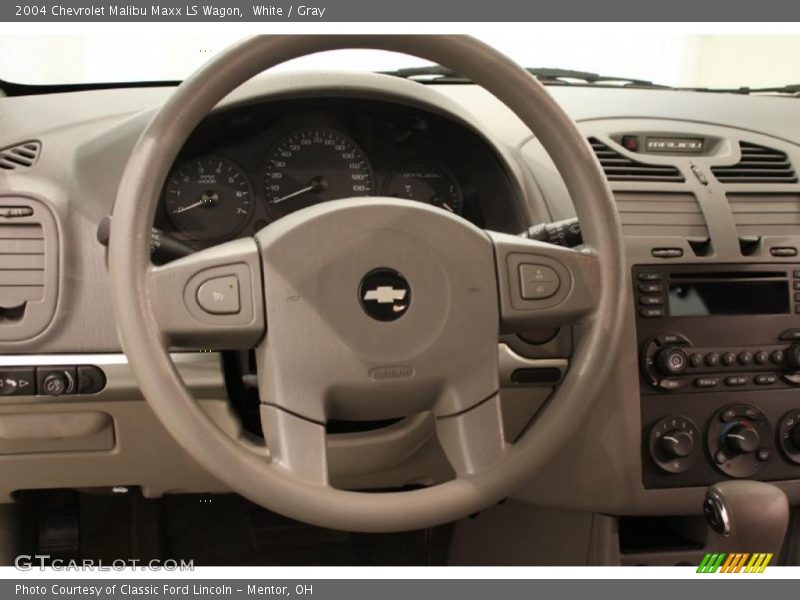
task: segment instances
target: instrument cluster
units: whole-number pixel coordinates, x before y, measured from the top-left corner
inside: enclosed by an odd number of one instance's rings
[[[200,125],[185,146],[168,175],[155,225],[198,248],[251,234],[281,217],[312,205],[341,198],[387,196],[427,203],[462,217],[479,226],[518,232],[524,224],[508,172],[489,144],[467,126],[443,116],[412,107],[380,101],[342,98],[274,102],[264,105],[239,108],[210,116]]]

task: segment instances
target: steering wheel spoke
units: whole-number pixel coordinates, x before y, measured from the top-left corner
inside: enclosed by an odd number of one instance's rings
[[[480,404],[464,412],[454,415],[441,417],[436,420],[436,432],[441,445],[453,469],[459,477],[467,476],[487,469],[499,463],[507,453],[508,445],[505,439],[501,405],[498,393]]]
[[[265,329],[261,267],[257,244],[251,237],[215,246],[161,266],[150,266],[146,274],[149,297],[161,331],[172,345],[202,349],[251,349],[263,335]]]
[[[502,333],[513,333],[543,327],[561,326],[577,322],[594,312],[600,300],[600,263],[596,255],[588,249],[572,249],[500,233],[488,232],[494,243],[498,278]]]
[[[271,462],[290,472],[294,476],[312,484],[329,485],[325,425],[296,415],[274,405],[262,404],[260,408],[260,416],[264,438],[270,453]]]

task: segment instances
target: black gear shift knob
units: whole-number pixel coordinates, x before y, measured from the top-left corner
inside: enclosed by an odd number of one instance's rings
[[[710,551],[765,553],[779,554],[787,531],[789,518],[789,504],[785,493],[775,485],[756,481],[738,480],[721,482],[713,485],[708,489],[703,509],[709,528],[706,547]]]

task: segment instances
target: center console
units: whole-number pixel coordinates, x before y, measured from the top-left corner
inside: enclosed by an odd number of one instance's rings
[[[635,266],[632,271],[636,308],[636,328],[639,353],[642,425],[643,481],[646,488],[704,486],[725,478],[776,480],[800,478],[800,292],[800,264],[701,265]]]

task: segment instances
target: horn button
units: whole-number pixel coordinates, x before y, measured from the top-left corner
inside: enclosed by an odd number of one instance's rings
[[[457,412],[484,399],[496,390],[497,341],[499,320],[493,247],[487,235],[469,223],[436,208],[390,199],[376,198],[334,201],[304,209],[262,230],[257,236],[262,253],[267,314],[267,341],[260,355],[268,383],[284,389],[260,388],[270,396],[261,401],[276,402],[307,418],[374,418],[408,412],[435,406],[439,415]],[[321,405],[308,398],[324,399]]]

